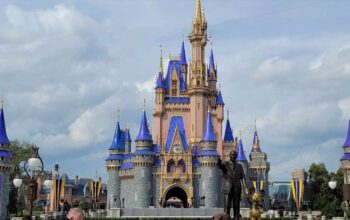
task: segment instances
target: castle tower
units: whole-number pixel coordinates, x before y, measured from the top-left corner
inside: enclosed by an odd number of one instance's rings
[[[107,209],[120,208],[121,206],[120,190],[121,186],[121,181],[119,175],[119,169],[122,163],[124,158],[123,154],[125,153],[125,143],[121,140],[125,139],[125,133],[121,131],[119,121],[119,115],[117,120],[116,126],[112,143],[109,149],[109,156],[106,160],[106,165],[108,178],[107,189]]]
[[[160,58],[159,71],[156,83],[155,92],[155,106],[153,112],[155,127],[155,134],[156,134],[155,138],[155,143],[160,145],[162,141],[162,132],[161,132],[163,128],[162,118],[164,114],[165,110],[165,102],[164,104],[165,99],[165,95],[166,89],[165,91],[164,73],[163,64],[162,49],[160,52]]]
[[[223,160],[229,160],[229,157],[230,151],[236,149],[236,144],[231,127],[229,119],[229,114],[227,110],[227,118],[225,130],[223,144],[222,154]]]
[[[247,180],[249,179],[248,176],[248,161],[245,155],[244,148],[243,149],[243,144],[241,136],[238,142],[238,148],[237,163],[241,164],[242,167]],[[249,207],[246,197],[244,196],[244,192],[242,191],[241,203],[241,207]]]
[[[205,197],[205,207],[219,207],[220,176],[219,175],[220,173],[217,166],[218,157],[219,155],[216,149],[217,138],[216,138],[211,120],[211,115],[209,110],[207,114],[206,125],[206,129],[203,135],[201,146],[201,149],[198,155],[198,159],[200,163],[201,167],[200,190],[200,194],[201,198]]]
[[[344,177],[344,193],[343,191],[344,200],[348,200],[350,197],[349,193],[350,191],[350,121],[349,119],[349,124],[346,139],[343,145],[344,154],[343,155],[341,159],[340,158],[341,165],[340,167],[343,173]]]
[[[184,81],[185,79],[185,83],[187,86],[188,80],[188,67],[187,63],[185,50],[184,41],[182,43],[180,57],[181,69],[182,69],[181,71],[183,75]]]
[[[253,142],[253,146],[250,155],[249,171],[248,172],[250,176],[249,180],[253,183],[255,182],[258,186],[256,190],[264,190],[265,195],[264,200],[264,209],[268,209],[269,207],[268,196],[269,195],[268,188],[269,183],[268,182],[268,175],[270,168],[270,164],[267,160],[267,154],[261,151],[260,144],[260,142],[256,128],[255,129]]]
[[[140,127],[138,134],[135,140],[136,144],[136,150],[132,156],[132,161],[134,168],[134,182],[135,186],[134,195],[134,208],[148,208],[151,204],[151,198],[152,190],[151,186],[152,180],[152,170],[154,162],[155,155],[152,149],[153,142],[148,127],[147,119],[145,110],[143,110],[142,117]]]
[[[209,64],[207,74],[207,80],[210,93],[210,104],[213,108],[216,104],[215,100],[217,96],[217,90],[216,86],[217,82],[217,70],[214,63],[214,59],[213,50],[211,49],[210,53]]]
[[[217,146],[217,150],[222,156],[222,132],[222,124],[224,117],[224,104],[225,106],[222,96],[221,91],[217,91],[219,92],[215,93],[216,98],[215,103],[216,104],[214,108],[215,110],[215,117],[213,118],[217,119],[214,121],[215,130],[217,133],[218,139]]]
[[[12,157],[13,157],[9,150],[10,142],[7,136],[6,128],[5,123],[3,107],[3,102],[1,102],[0,105],[0,196],[1,200],[0,207],[0,220],[4,220],[8,219],[8,214],[7,216],[8,211],[9,195],[9,174],[11,171],[13,167],[12,162]]]
[[[131,145],[132,141],[130,135],[130,131],[127,127],[125,130],[126,137],[125,138],[125,154],[130,154],[131,152]]]
[[[191,126],[190,145],[199,145],[201,141],[201,137],[204,131],[206,113],[208,109],[208,104],[209,90],[206,84],[206,76],[205,53],[205,47],[207,43],[207,23],[204,14],[202,13],[201,2],[200,0],[196,0],[195,11],[195,15],[193,21],[192,27],[192,31],[189,36],[189,39],[192,45],[192,57],[190,65],[189,84],[188,94],[190,98],[190,114]]]

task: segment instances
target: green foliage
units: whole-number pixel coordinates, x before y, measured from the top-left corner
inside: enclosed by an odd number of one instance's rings
[[[32,144],[25,142],[20,143],[20,142],[16,140],[11,143],[11,144],[9,148],[10,151],[13,156],[12,161],[13,166],[14,164],[14,168],[9,177],[10,184],[9,201],[9,212],[12,213],[18,213],[23,207],[24,196],[23,193],[18,193],[21,189],[17,189],[13,184],[13,179],[17,176],[15,175],[22,173],[24,169],[20,167],[20,162],[26,160],[30,157]],[[24,185],[26,180],[24,178]],[[23,192],[23,186],[21,186],[22,190]],[[20,177],[23,179],[23,176]]]
[[[343,177],[343,173],[339,170],[335,173],[329,173],[326,168],[324,163],[317,164],[313,163],[310,167],[308,173],[309,173],[311,189],[313,194],[311,204],[312,210],[321,210],[322,214],[328,217],[341,216],[343,214],[341,210],[342,195]],[[334,190],[330,189],[328,184],[332,177],[337,182],[337,186]]]

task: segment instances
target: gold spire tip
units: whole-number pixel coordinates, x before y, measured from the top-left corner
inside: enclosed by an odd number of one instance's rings
[[[227,120],[229,120],[229,108],[227,108]]]
[[[257,126],[256,117],[255,120],[255,131],[257,131]]]
[[[159,70],[163,75],[163,54],[161,53],[163,53],[162,49],[162,45],[160,45],[160,61]]]
[[[0,109],[3,109],[4,103],[4,101],[2,99],[0,102]]]
[[[239,133],[240,138],[242,141],[242,132],[240,128]]]
[[[143,111],[145,111],[146,107],[146,97],[144,97]]]
[[[117,121],[121,120],[120,119],[120,108],[118,106],[117,111]]]

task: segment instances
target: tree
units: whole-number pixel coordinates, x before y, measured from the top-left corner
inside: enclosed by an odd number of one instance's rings
[[[14,164],[14,168],[12,172],[10,173],[9,178],[10,183],[9,202],[9,212],[12,213],[18,213],[18,211],[23,207],[18,203],[23,201],[25,199],[21,198],[18,199],[19,195],[18,194],[18,189],[13,184],[13,179],[18,175],[22,173],[23,173],[23,168],[19,167],[21,162],[26,160],[30,157],[32,144],[25,142],[20,143],[20,142],[16,140],[12,142],[9,148],[10,151],[13,156],[12,161],[13,166]],[[23,182],[25,184],[26,180],[25,178]],[[21,193],[22,198],[23,197],[23,193]],[[23,179],[23,175],[21,178]]]
[[[343,174],[339,169],[336,173],[329,173],[326,168],[324,163],[317,164],[313,163],[310,167],[308,172],[310,179],[309,183],[312,191],[312,195],[311,206],[313,210],[321,210],[322,214],[328,217],[338,216],[342,215],[341,206],[342,196]],[[328,184],[332,177],[336,179],[337,185],[334,190],[330,189]]]

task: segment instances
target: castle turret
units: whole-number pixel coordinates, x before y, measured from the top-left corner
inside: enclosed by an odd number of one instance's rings
[[[264,200],[264,208],[267,209],[269,208],[268,195],[269,195],[268,190],[269,180],[268,176],[270,168],[270,164],[267,160],[267,154],[261,151],[260,145],[260,141],[258,137],[257,129],[255,127],[254,137],[256,137],[254,142],[253,140],[253,148],[251,153],[250,154],[249,172],[248,173],[250,176],[250,181],[254,183],[255,180],[257,186],[258,184],[260,189],[257,189],[258,191],[263,190],[265,195]]]
[[[182,75],[183,73],[183,78],[185,82],[186,85],[189,85],[187,84],[188,82],[188,67],[187,63],[185,50],[184,41],[182,43],[180,57],[181,69]]]
[[[131,145],[132,141],[130,135],[130,131],[127,127],[125,130],[125,154],[127,154],[131,153]]]
[[[345,141],[343,145],[344,154],[343,155],[341,159],[340,158],[341,165],[340,167],[343,173],[344,177],[344,187],[343,185],[344,190],[343,194],[344,198],[344,200],[349,199],[350,195],[348,194],[350,187],[350,145],[350,119],[349,122],[348,129]]]
[[[227,110],[227,118],[225,130],[223,142],[223,146],[222,153],[223,160],[229,160],[229,157],[230,151],[236,149],[235,143],[236,144],[231,127],[229,118],[229,114]]]
[[[9,174],[11,171],[13,167],[12,162],[12,157],[13,157],[10,151],[9,150],[10,142],[7,136],[6,128],[5,123],[3,107],[3,102],[1,102],[0,105],[0,176],[2,177],[0,180],[0,185],[3,187],[0,187],[0,197],[1,201],[0,206],[1,204],[0,211],[0,219],[3,220],[8,219],[8,215],[9,194]]]
[[[206,113],[208,109],[208,102],[209,90],[206,84],[206,74],[207,74],[205,62],[205,48],[207,41],[207,23],[204,15],[201,8],[201,0],[196,0],[195,11],[195,15],[193,20],[192,31],[189,36],[189,39],[192,45],[192,57],[189,70],[189,81],[188,94],[190,98],[190,110],[191,126],[190,145],[199,145],[201,141],[201,137],[204,130]]]
[[[221,156],[222,154],[222,124],[224,117],[224,103],[220,89],[217,93],[217,95],[215,91],[215,107],[214,105],[216,116],[216,120],[214,124],[215,128],[215,129],[217,132],[218,137],[217,150]]]
[[[156,136],[155,143],[157,144],[161,144],[162,136],[160,131],[162,130],[162,125],[161,120],[163,115],[165,111],[165,95],[166,91],[164,77],[163,60],[162,53],[162,49],[160,52],[160,60],[159,71],[156,83],[155,92],[156,93],[155,98],[155,106],[153,111],[154,121],[156,126],[155,127],[155,134],[159,134],[160,135]]]
[[[208,87],[210,91],[210,94],[211,106],[214,106],[215,104],[215,100],[217,96],[217,86],[216,88],[217,80],[217,73],[216,68],[214,63],[214,59],[213,50],[211,49],[209,61],[209,64],[207,72],[207,77]]]
[[[243,144],[241,137],[240,138],[238,142],[238,150],[237,161],[243,168],[245,176],[246,176],[246,180],[250,179],[248,178],[247,177],[249,176],[248,172],[248,161],[244,151]],[[241,207],[249,207],[247,199],[244,195],[244,192],[242,191],[241,203]]]
[[[148,208],[151,204],[151,198],[152,190],[151,186],[152,180],[152,170],[155,158],[155,154],[152,150],[153,141],[148,127],[147,119],[145,110],[143,110],[142,117],[140,127],[138,134],[135,140],[136,144],[136,150],[132,156],[132,160],[134,167],[134,184],[140,187],[135,187],[134,196],[134,208]]]
[[[216,149],[217,139],[215,135],[214,130],[212,125],[211,116],[209,110],[207,114],[206,127],[205,132],[204,132],[201,145],[201,150],[198,155],[198,159],[200,163],[201,167],[200,174],[201,172],[200,185],[200,197],[204,199],[205,203],[205,207],[219,207],[219,195],[218,190],[220,187],[220,182],[219,171],[217,165],[218,157],[219,155]]]
[[[117,121],[116,126],[112,143],[109,149],[109,156],[106,160],[106,165],[108,178],[107,189],[107,209],[120,208],[121,206],[120,190],[121,186],[121,181],[119,175],[119,170],[120,166],[123,162],[124,157],[123,155],[125,151],[125,144],[123,141],[125,133],[121,131],[120,127],[119,120]]]

